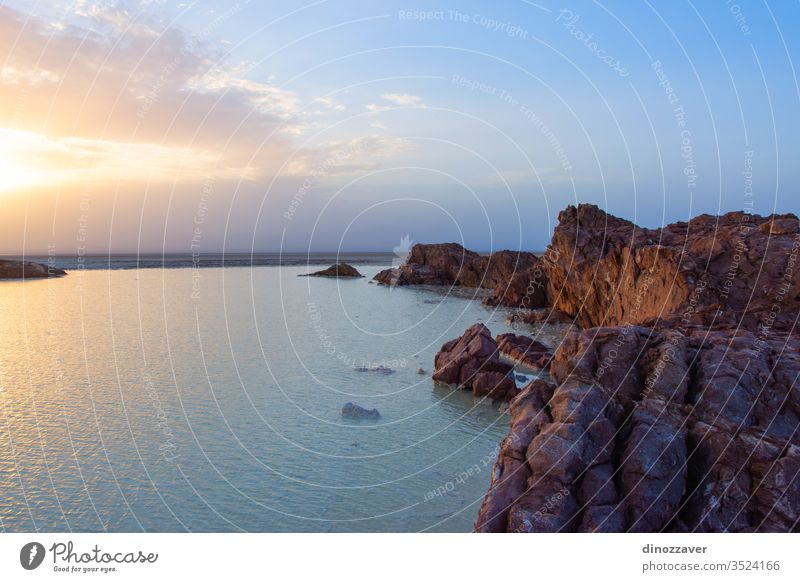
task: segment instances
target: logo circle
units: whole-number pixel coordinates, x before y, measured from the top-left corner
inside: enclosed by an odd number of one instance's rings
[[[37,542],[29,542],[23,546],[20,552],[20,562],[23,568],[27,570],[33,570],[40,566],[44,559],[46,551],[43,545]]]

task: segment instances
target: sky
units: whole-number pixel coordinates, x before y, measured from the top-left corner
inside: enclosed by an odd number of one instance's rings
[[[506,2],[230,1],[0,1],[0,254],[83,253],[390,251],[406,237],[414,242],[458,242],[474,250],[544,249],[563,207],[587,201],[648,228],[696,216],[742,210],[759,214],[798,212],[800,92],[795,64],[800,65],[800,3],[768,1]]]

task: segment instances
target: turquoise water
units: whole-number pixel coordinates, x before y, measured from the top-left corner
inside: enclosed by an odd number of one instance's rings
[[[463,292],[457,297],[442,289],[384,288],[369,282],[380,266],[358,266],[367,278],[356,280],[300,278],[306,266],[241,268],[106,270],[73,271],[66,279],[0,283],[0,525],[6,531],[469,531],[486,488],[497,446],[507,430],[507,416],[468,393],[433,384],[429,375],[437,348],[476,321],[485,321],[494,334],[507,331],[505,311],[489,310]],[[342,419],[340,408],[349,401],[381,411],[380,421]],[[392,368],[392,374],[354,369],[361,366]]]

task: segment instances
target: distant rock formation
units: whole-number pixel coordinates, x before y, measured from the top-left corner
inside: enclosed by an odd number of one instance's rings
[[[529,270],[537,261],[536,256],[529,252],[499,251],[488,256],[484,256],[469,250],[456,243],[444,243],[440,244],[415,244],[404,265],[379,272],[373,280],[385,285],[449,285],[473,288],[494,289],[510,279],[515,273]]]
[[[38,278],[61,277],[67,274],[64,270],[34,262],[13,260],[0,259],[0,279],[21,279]]]
[[[350,265],[345,263],[338,263],[323,270],[312,273],[298,275],[302,277],[320,277],[343,278],[362,278],[363,276],[357,269]]]

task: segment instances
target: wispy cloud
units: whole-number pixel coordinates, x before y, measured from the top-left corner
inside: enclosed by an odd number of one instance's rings
[[[372,135],[357,138],[346,141],[331,141],[311,150],[302,152],[293,158],[288,165],[285,174],[300,176],[322,173],[320,169],[324,169],[325,175],[341,175],[374,170],[379,167],[381,162],[413,149],[410,141],[403,138]]]
[[[424,108],[425,104],[422,97],[413,94],[403,93],[386,93],[379,96],[386,103],[370,103],[366,105],[367,110],[374,112],[390,109],[394,107],[415,107]]]

